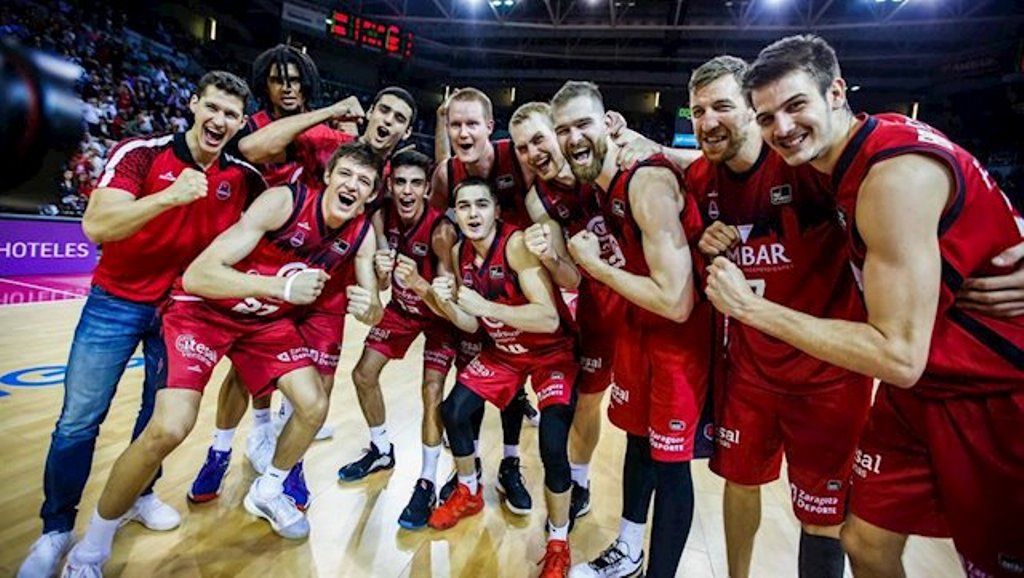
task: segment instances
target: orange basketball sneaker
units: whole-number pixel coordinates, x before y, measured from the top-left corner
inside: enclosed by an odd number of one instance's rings
[[[546,554],[538,564],[543,564],[539,578],[567,578],[571,565],[571,554],[568,542],[565,540],[550,539],[547,543]]]
[[[448,529],[455,526],[460,519],[468,517],[478,513],[483,510],[483,487],[480,483],[476,494],[471,494],[469,488],[460,482],[456,489],[446,502],[434,509],[429,518],[428,525],[432,528],[440,530]]]

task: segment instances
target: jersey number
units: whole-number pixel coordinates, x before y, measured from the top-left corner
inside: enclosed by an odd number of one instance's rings
[[[259,316],[264,316],[272,314],[280,309],[280,306],[263,303],[255,298],[249,297],[232,307],[233,311],[245,314],[253,314]]]

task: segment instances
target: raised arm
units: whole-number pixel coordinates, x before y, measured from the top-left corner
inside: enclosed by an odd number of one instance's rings
[[[432,289],[436,296],[439,312],[462,331],[471,334],[475,333],[479,328],[479,322],[476,316],[467,312],[454,301],[459,290],[459,283],[453,275],[437,275],[432,282]],[[460,243],[456,243],[451,249],[451,262],[453,266],[458,263]]]
[[[283,225],[291,213],[292,201],[291,190],[285,187],[277,187],[268,190],[257,198],[239,221],[219,235],[187,268],[183,278],[184,289],[188,292],[199,296],[217,299],[227,298],[266,297],[281,299],[296,303],[294,295],[285,296],[287,279],[279,276],[253,275],[236,270],[232,267],[251,253],[265,233]]]
[[[352,96],[330,106],[309,112],[282,118],[242,138],[238,144],[239,151],[246,159],[254,163],[282,162],[286,160],[287,147],[302,133],[312,127],[332,119],[347,120],[362,118],[365,114],[357,98]]]
[[[689,317],[694,301],[694,285],[690,252],[680,218],[684,201],[676,177],[668,170],[657,166],[638,170],[630,183],[629,196],[633,218],[641,229],[644,257],[650,272],[649,276],[640,276],[615,267],[600,259],[597,236],[583,230],[571,239],[569,248],[577,262],[596,279],[605,284],[634,304],[672,321],[683,322]]]
[[[184,169],[168,187],[158,192],[140,198],[132,191],[142,189],[149,164],[142,159],[142,153],[130,152],[119,154],[115,152],[101,177],[98,188],[91,193],[83,219],[83,231],[90,240],[97,244],[122,240],[136,233],[155,217],[170,209],[190,203],[207,195],[207,183],[205,173],[189,168]]]
[[[558,286],[567,289],[575,289],[579,284],[581,276],[573,261],[569,258],[561,226],[550,217],[540,199],[536,187],[532,187],[526,198],[526,208],[534,224],[525,230],[525,243],[530,252],[536,256]]]
[[[952,176],[937,161],[918,155],[904,155],[880,163],[872,168],[860,189],[856,214],[857,226],[867,248],[863,273],[864,295],[868,312],[867,323],[817,318],[767,301],[753,294],[737,268],[723,258],[715,259],[708,282],[708,295],[719,309],[743,323],[782,340],[820,359],[856,372],[873,376],[899,387],[911,387],[918,381],[926,366],[940,290],[941,257],[936,233],[942,210],[952,189]]]
[[[441,211],[446,211],[449,209],[448,186],[447,162],[438,160],[431,180],[431,195],[429,201],[431,206]]]
[[[353,315],[362,323],[372,326],[377,324],[383,316],[383,309],[379,295],[378,279],[374,265],[374,256],[377,249],[377,242],[375,230],[371,230],[363,239],[354,261],[356,284],[346,288],[347,298],[347,312]]]
[[[459,306],[471,314],[495,319],[520,330],[532,333],[553,333],[558,329],[560,321],[555,302],[555,292],[549,276],[539,261],[526,247],[520,231],[511,236],[506,246],[506,254],[509,264],[516,272],[520,287],[529,302],[521,305],[508,305],[487,300],[476,292],[466,287],[459,287],[458,300]]]

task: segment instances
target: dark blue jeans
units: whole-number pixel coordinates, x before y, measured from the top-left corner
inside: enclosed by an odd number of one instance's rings
[[[159,312],[155,306],[136,303],[114,296],[94,285],[86,302],[72,343],[65,379],[65,391],[62,410],[53,433],[45,467],[44,486],[45,499],[41,511],[44,532],[73,530],[79,503],[91,469],[96,440],[126,366],[139,343],[143,344],[145,371],[141,407],[136,421],[132,440],[141,433],[152,415],[156,392],[166,384],[167,355],[161,332]],[[144,493],[152,493],[152,483]]]

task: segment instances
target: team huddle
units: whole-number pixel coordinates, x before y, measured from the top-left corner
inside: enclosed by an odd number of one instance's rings
[[[235,430],[252,403],[246,457],[257,472],[243,505],[285,539],[309,535],[303,456],[314,440],[332,435],[325,424],[348,314],[371,328],[351,377],[371,439],[363,455],[338,466],[343,484],[396,467],[379,376],[423,334],[421,471],[397,523],[404,529],[448,530],[484,508],[479,436],[486,404],[500,409],[504,448],[495,483],[506,508],[524,516],[534,507],[520,472],[519,437],[525,415],[538,421],[547,537],[540,577],[675,577],[694,515],[690,461],[710,452],[710,469],[726,480],[723,504],[729,574],[746,578],[761,514],[760,486],[778,478],[785,454],[794,512],[801,523],[800,577],[842,577],[847,555],[856,576],[903,576],[901,557],[908,534],[952,537],[968,576],[1024,576],[1024,349],[1024,307],[1013,290],[1023,289],[1024,221],[974,157],[925,124],[897,114],[853,114],[833,48],[817,36],[793,36],[768,45],[751,65],[730,55],[713,58],[692,72],[688,91],[700,152],[665,148],[628,128],[591,82],[567,81],[549,102],[524,103],[510,116],[508,140],[490,141],[494,123],[490,98],[475,88],[456,89],[438,109],[439,137],[432,158],[401,144],[419,112],[413,95],[398,86],[381,90],[365,112],[354,96],[316,111],[305,106],[318,98],[317,69],[307,54],[285,45],[268,50],[255,60],[252,86],[263,110],[246,118],[249,85],[229,72],[209,72],[189,103],[195,119],[186,133],[121,142],[113,152],[83,219],[84,230],[104,250],[73,341],[63,407],[46,461],[43,530],[18,576],[53,576],[66,556],[63,576],[101,576],[119,525],[134,520],[155,531],[176,528],[181,517],[152,493],[163,461],[191,433],[215,365],[226,356],[232,367],[220,388],[213,442],[187,496],[196,504],[217,499],[227,473]],[[140,342],[147,360],[142,405],[131,444],[115,462],[83,539],[74,544],[73,528],[97,436],[126,363]],[[591,509],[590,464],[599,441],[606,390],[609,421],[626,432],[619,535],[601,552],[571,553],[569,531]],[[442,484],[436,470],[446,440],[456,469]],[[285,398],[275,420],[269,399],[275,389]],[[706,431],[714,434],[707,451],[696,447]],[[445,393],[445,381],[454,364],[455,385]]]

